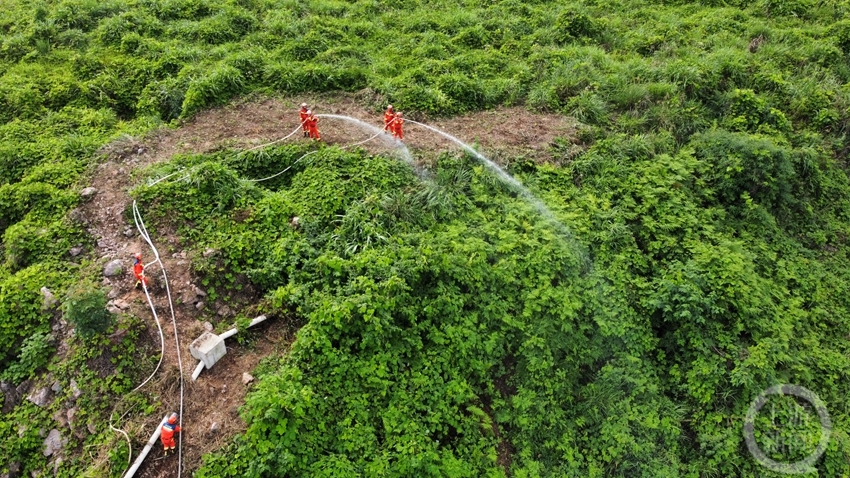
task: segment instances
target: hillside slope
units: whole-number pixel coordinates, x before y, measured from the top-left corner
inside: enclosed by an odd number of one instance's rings
[[[438,123],[472,143],[482,131],[505,131],[505,143],[480,143],[553,212],[554,223],[474,160],[410,124],[414,168],[375,148],[342,149],[358,133],[345,131],[324,146],[295,142],[243,154],[240,140],[178,154],[164,163],[121,171],[129,188],[184,167],[190,178],[132,190],[156,229],[192,256],[192,276],[213,300],[236,300],[245,286],[261,297],[249,310],[288,318],[301,327],[289,353],[265,361],[243,409],[246,431],[223,450],[207,456],[197,476],[766,476],[774,473],[752,459],[744,439],[744,418],[752,401],[773,384],[795,384],[816,392],[831,416],[832,436],[815,465],[820,476],[847,475],[848,313],[850,193],[846,169],[850,120],[850,6],[845,1],[769,0],[758,2],[547,2],[366,1],[0,0],[0,252],[0,361],[4,403],[0,436],[0,472],[55,472],[61,476],[120,476],[127,454],[105,422],[126,412],[139,424],[164,406],[159,393],[128,394],[158,360],[158,344],[147,338],[151,325],[134,309],[103,325],[78,312],[81,303],[102,311],[112,290],[102,290],[102,248],[89,233],[82,190],[111,145],[136,144],[133,138],[241,97],[309,94],[328,113],[337,91],[374,115],[389,101],[412,119]],[[776,462],[791,463],[813,454],[821,432],[818,415],[802,401],[776,397],[756,422],[758,445]],[[568,118],[556,137],[549,133],[558,119],[527,119],[509,106]],[[53,429],[61,430],[64,451],[43,455]],[[270,182],[244,181],[274,174],[313,150],[315,154]],[[458,125],[451,117],[491,109]],[[303,219],[300,230],[286,225],[293,215]],[[145,430],[133,430],[134,443],[144,441]]]

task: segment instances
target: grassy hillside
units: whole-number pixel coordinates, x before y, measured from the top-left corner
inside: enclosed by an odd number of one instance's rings
[[[135,135],[244,95],[348,91],[373,99],[376,112],[387,100],[418,118],[448,116],[507,104],[569,115],[580,121],[576,141],[557,141],[545,166],[515,157],[509,167],[579,240],[575,248],[519,197],[466,157],[443,156],[426,182],[394,159],[326,147],[273,183],[243,182],[281,170],[307,151],[292,145],[238,158],[235,151],[176,158],[142,173],[150,176],[194,166],[191,183],[166,183],[133,192],[149,214],[197,226],[179,231],[196,249],[218,248],[224,260],[193,265],[212,295],[226,296],[242,273],[263,293],[268,314],[296,314],[304,324],[290,355],[265,362],[243,412],[249,430],[203,463],[198,476],[769,476],[748,454],[742,434],[749,402],[770,385],[790,382],[813,390],[824,401],[832,419],[832,438],[816,469],[820,476],[848,475],[848,378],[850,186],[846,171],[850,117],[850,5],[846,1],[674,2],[421,2],[110,0],[0,1],[0,251],[0,377],[12,385],[48,374],[66,385],[59,397],[70,401],[72,375],[85,391],[77,406],[95,430],[71,435],[60,476],[121,472],[127,456],[116,448],[105,465],[87,455],[115,438],[104,425],[111,401],[132,389],[137,378],[139,320],[124,317],[116,327],[130,331],[121,344],[96,336],[72,339],[62,361],[53,354],[59,343],[39,289],[46,286],[68,305],[100,278],[94,252],[71,261],[69,247],[94,248],[74,210],[99,147],[123,134]],[[40,433],[53,427],[53,411],[23,401],[0,418],[0,464],[18,462],[25,473],[48,468]],[[819,431],[812,425],[758,438],[774,459],[791,463],[814,449],[781,444],[816,443]],[[105,379],[90,367],[103,353],[118,364]],[[793,414],[794,402],[777,400],[772,409],[781,422]],[[138,398],[139,409],[158,414],[155,397]],[[285,225],[292,214],[304,218],[300,231]]]

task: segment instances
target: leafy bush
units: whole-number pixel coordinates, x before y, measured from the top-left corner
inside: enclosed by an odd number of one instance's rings
[[[8,366],[2,375],[4,380],[8,380],[16,384],[30,377],[38,370],[46,366],[53,351],[52,340],[51,336],[44,332],[37,332],[24,340],[18,356],[17,361]]]
[[[112,314],[106,310],[107,299],[105,293],[101,288],[90,282],[81,282],[69,288],[62,304],[62,310],[65,318],[69,323],[73,324],[78,335],[87,340],[91,339],[105,332],[112,323]]]

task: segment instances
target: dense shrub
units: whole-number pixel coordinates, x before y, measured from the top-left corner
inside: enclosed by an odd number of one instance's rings
[[[81,282],[71,287],[68,291],[62,304],[62,309],[65,319],[75,326],[76,333],[84,339],[90,339],[106,331],[112,323],[112,314],[106,310],[107,297],[105,293],[100,287],[88,282]]]

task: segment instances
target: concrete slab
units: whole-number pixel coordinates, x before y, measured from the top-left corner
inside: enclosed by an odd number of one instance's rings
[[[209,369],[226,354],[226,350],[223,338],[210,332],[205,332],[190,344],[190,352],[193,357],[203,362],[206,368]]]

